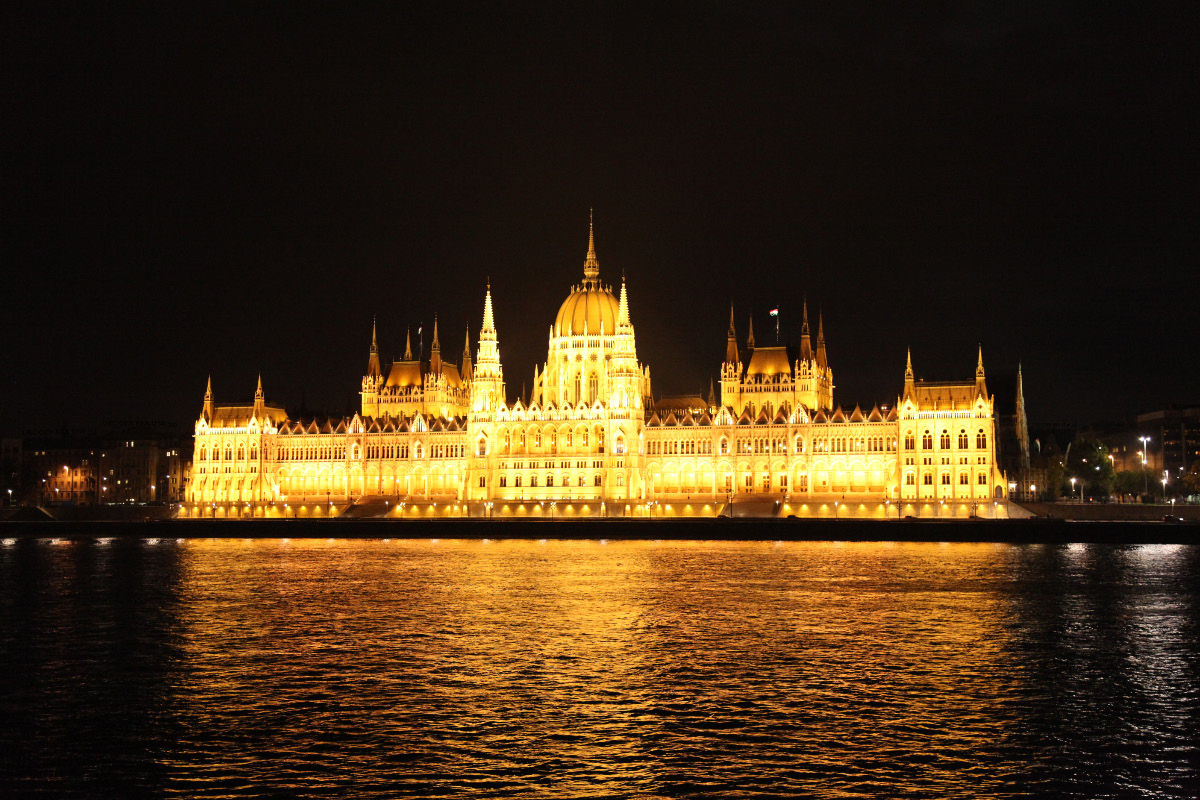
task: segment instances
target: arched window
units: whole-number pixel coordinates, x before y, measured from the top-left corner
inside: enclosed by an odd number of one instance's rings
[[[205,446],[201,446],[199,452],[199,461],[207,461],[207,449]]]
[[[987,476],[985,472],[979,472],[977,478],[977,483],[980,485],[987,485]]]
[[[584,475],[579,475],[577,481],[577,485],[580,487],[584,487],[586,484]]]
[[[224,457],[226,461],[232,460],[233,454],[232,444],[226,444],[225,449],[225,455]]]
[[[913,432],[910,430],[905,433],[904,445],[906,450],[911,450],[915,449],[915,438]]]
[[[949,472],[942,472],[941,477],[941,484],[946,486],[950,485],[950,476]]]
[[[255,462],[258,458],[258,453],[257,446],[252,446],[250,450],[250,460]]]
[[[351,459],[356,460],[360,459],[361,455],[361,451],[358,444],[354,444],[351,449]],[[418,456],[419,458],[420,448],[418,445]]]
[[[505,433],[503,444],[503,453],[508,454],[510,449],[510,434]]]
[[[932,433],[928,430],[923,433],[922,440],[922,449],[932,449],[933,445]]]
[[[728,444],[728,440],[723,437],[720,441],[719,451],[721,455],[727,455],[729,451]]]
[[[959,484],[963,486],[969,485],[969,476],[966,472],[960,473],[960,479]]]
[[[602,480],[600,474],[594,474],[594,486],[601,486]]]
[[[537,487],[538,485],[538,480],[536,475],[532,475],[531,477],[530,486],[533,487]]]
[[[906,485],[912,486],[915,485],[915,475],[911,472],[906,473],[906,482],[905,480]]]
[[[930,472],[926,471],[923,475],[923,485],[929,486],[933,484],[932,475]]]
[[[940,449],[950,449],[950,438],[948,430],[942,429],[940,436]]]
[[[414,450],[415,458],[419,459],[423,458],[423,446],[421,443],[417,443]],[[355,447],[354,452],[357,453],[357,447]],[[356,454],[351,457],[357,458]]]
[[[969,442],[967,433],[964,429],[960,429],[958,437],[958,445],[959,449],[967,449],[969,446]]]
[[[588,430],[584,429],[582,436],[582,446],[587,447],[589,443],[589,437]]]
[[[624,487],[624,481],[623,474],[617,474],[617,487]]]
[[[507,484],[507,476],[501,475],[499,478],[499,485],[501,488],[505,488]]]
[[[623,454],[625,451],[624,446],[624,442],[622,437],[618,437],[615,446],[615,454]]]
[[[553,475],[548,474],[546,477],[546,487],[554,487],[554,480]]]
[[[486,439],[481,438],[478,440],[477,455],[480,456],[486,456]]]
[[[979,449],[986,449],[987,445],[987,435],[981,427],[977,432],[976,441],[976,447]]]
[[[595,402],[598,396],[598,378],[595,372],[592,372],[589,377],[588,382],[588,400],[589,404]]]

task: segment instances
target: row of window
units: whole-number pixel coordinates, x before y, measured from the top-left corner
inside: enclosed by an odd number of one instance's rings
[[[198,458],[199,461],[205,461],[210,460],[209,455],[210,451],[206,445],[201,445],[199,449]],[[230,461],[234,460],[234,451],[232,445],[226,444],[224,451],[224,461]],[[245,445],[238,445],[237,452],[237,461],[246,461],[246,450]],[[216,461],[221,460],[221,450],[219,446],[214,446],[211,451],[211,460]],[[258,459],[258,451],[257,447],[252,445],[249,451],[249,459],[253,461]]]
[[[983,428],[979,428],[976,433],[974,446],[978,449],[987,449],[987,434]],[[940,433],[938,444],[940,449],[951,449],[951,436],[949,430],[943,429]],[[970,445],[969,433],[964,429],[960,429],[957,439],[958,449],[968,449]],[[933,431],[925,430],[922,435],[921,449],[933,449]],[[905,449],[916,449],[915,434],[908,430],[905,434]]]
[[[926,471],[922,473],[922,484],[926,486],[931,486],[934,484],[932,471]],[[940,476],[940,482],[942,486],[947,486],[951,485],[951,472],[943,471]],[[905,485],[912,486],[916,486],[916,477],[914,472],[906,472],[905,481]],[[976,481],[978,485],[987,485],[988,481],[986,472],[978,472]],[[959,475],[959,485],[965,486],[969,484],[969,473],[962,471]]]
[[[523,476],[515,474],[512,478],[512,488],[523,488]],[[553,474],[547,473],[544,478],[544,487],[555,487],[555,478]],[[536,473],[529,476],[529,488],[539,487],[539,477]],[[563,475],[560,479],[560,486],[569,488],[572,484],[570,475]],[[499,486],[504,489],[509,487],[509,476],[502,474],[499,478]],[[578,475],[575,483],[579,488],[587,485],[585,475]],[[602,475],[597,473],[593,477],[593,486],[602,486]],[[618,486],[624,486],[624,475],[618,474],[616,478]],[[480,487],[484,486],[484,478],[480,477]]]

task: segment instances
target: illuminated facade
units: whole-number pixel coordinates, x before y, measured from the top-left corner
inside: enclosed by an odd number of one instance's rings
[[[601,280],[591,231],[582,282],[572,287],[550,327],[546,362],[536,368],[529,401],[508,402],[488,286],[474,362],[466,345],[458,366],[442,359],[436,323],[430,359],[414,358],[409,340],[404,358],[383,371],[373,330],[360,412],[348,419],[299,422],[265,401],[260,380],[253,405],[217,406],[209,384],[196,430],[192,477],[181,516],[482,515],[714,515],[725,513],[876,516],[936,513],[1001,515],[1006,482],[996,465],[993,399],[988,394],[980,352],[974,381],[937,383],[915,382],[910,358],[896,405],[846,411],[835,405],[822,319],[813,343],[805,307],[800,348],[755,347],[752,324],[744,351],[739,348],[731,310],[719,397],[653,399],[649,367],[639,362],[624,279],[617,294]]]

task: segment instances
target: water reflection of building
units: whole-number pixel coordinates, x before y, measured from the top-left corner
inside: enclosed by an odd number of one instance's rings
[[[348,418],[292,420],[281,405],[267,404],[260,381],[252,403],[218,406],[209,385],[195,431],[193,474],[183,515],[333,514],[373,504],[392,513],[479,513],[604,514],[721,513],[732,502],[761,505],[763,513],[821,513],[855,504],[875,504],[883,514],[891,504],[952,504],[975,510],[1009,494],[1006,479],[997,464],[994,399],[988,390],[981,351],[972,380],[933,383],[916,379],[910,354],[896,403],[846,409],[836,405],[823,319],[818,318],[814,338],[805,309],[799,346],[756,346],[751,323],[746,341],[739,343],[731,310],[719,396],[653,398],[650,367],[639,361],[626,281],[617,288],[603,283],[591,233],[581,283],[571,287],[550,328],[546,361],[535,369],[531,395],[509,403],[488,286],[474,359],[467,339],[458,364],[444,358],[436,321],[430,358],[414,357],[409,339],[403,359],[383,368],[374,332],[361,389],[361,412]]]

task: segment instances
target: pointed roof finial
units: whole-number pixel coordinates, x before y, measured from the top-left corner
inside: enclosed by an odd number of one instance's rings
[[[437,315],[435,312],[435,318],[433,330],[433,339],[431,347],[435,350],[440,350],[440,346],[438,332],[438,326]]]
[[[730,312],[730,319],[729,326],[727,334],[730,337],[734,337],[735,335],[734,307],[731,301]]]
[[[589,241],[587,254],[584,267],[585,280],[595,282],[598,278],[599,270],[599,266],[595,251],[594,240],[594,230],[593,211],[589,208]]]
[[[262,397],[263,393],[263,388],[262,384],[261,371],[258,375],[256,394],[256,397]]]
[[[205,394],[206,398],[211,397],[212,393],[211,378],[211,374],[208,375],[207,382],[206,392]]]
[[[753,349],[755,346],[755,340],[753,328],[753,316],[751,315],[749,319],[748,332],[747,347]]]
[[[806,295],[803,300],[802,323],[802,335],[809,335],[809,327],[807,305]]]
[[[407,362],[413,360],[411,345],[411,329],[406,327],[406,347],[404,357]]]
[[[466,325],[466,330],[464,342],[464,354],[469,360],[469,354],[470,350],[469,343],[470,339],[469,328],[469,321]]]
[[[620,331],[622,327],[630,325],[627,292],[624,276],[622,276],[622,280],[619,301],[618,313],[616,322],[617,330]],[[601,322],[602,335],[603,333],[603,319]]]
[[[981,379],[985,377],[984,368],[982,358],[982,349],[980,343],[978,353],[976,375],[977,379]]]
[[[377,350],[377,322],[375,317],[373,315],[372,336],[372,350]]]
[[[908,348],[905,375],[906,381],[911,381],[914,377],[911,358],[911,348]]]

